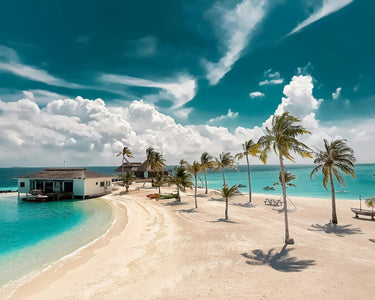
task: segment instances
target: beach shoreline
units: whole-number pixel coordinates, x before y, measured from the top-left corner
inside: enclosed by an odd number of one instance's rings
[[[180,288],[182,278],[189,277],[193,266],[203,268],[208,274],[213,264],[221,264],[206,258],[192,262],[190,266],[178,268],[181,263],[182,255],[173,255],[166,257],[161,253],[154,254],[155,244],[167,241],[170,247],[184,253],[178,244],[190,237],[190,243],[185,244],[187,248],[200,241],[199,232],[190,232],[189,228],[197,223],[207,227],[212,226],[209,220],[220,211],[223,203],[214,196],[205,197],[203,189],[199,191],[198,205],[202,206],[196,214],[193,209],[193,191],[189,190],[182,198],[181,210],[176,210],[173,205],[163,205],[172,202],[149,200],[145,197],[151,190],[131,191],[128,195],[121,190],[103,198],[113,207],[115,225],[107,234],[81,252],[54,266],[18,288],[11,299],[60,299],[66,297],[76,297],[82,299],[100,298],[119,299],[126,294],[131,299],[167,298],[173,296],[185,299],[198,296],[188,292],[188,285],[183,283],[184,288]],[[308,256],[313,252],[306,248],[306,233],[313,234],[315,229],[325,232],[330,216],[330,199],[298,197],[290,197],[297,209],[289,206],[290,214],[290,231],[296,242],[295,251]],[[231,202],[229,214],[232,221],[241,220],[240,224],[250,222],[253,217],[248,220],[243,214],[247,212],[255,212],[260,219],[274,226],[277,218],[277,238],[267,230],[252,237],[246,237],[237,247],[246,249],[245,244],[261,249],[265,247],[281,248],[283,244],[282,214],[275,208],[264,205],[263,200],[274,196],[265,194],[253,194],[255,208],[244,207],[249,197],[245,194]],[[358,200],[337,201],[339,221],[362,224],[369,237],[375,238],[375,232],[368,222],[354,219],[349,206],[358,206]],[[146,291],[131,292],[133,288],[147,283],[150,288]],[[218,221],[217,226],[226,231],[232,224]],[[213,298],[222,294],[206,291],[205,297]],[[240,298],[244,298],[245,290],[231,291]],[[256,221],[252,226],[264,231],[260,220]],[[215,286],[210,277],[203,280],[206,284]],[[53,293],[65,286],[67,287],[62,295]],[[238,236],[248,236],[248,231],[239,230]],[[266,276],[272,276],[272,267],[264,271]],[[318,216],[319,208],[323,206],[325,216]],[[307,228],[304,219],[310,220],[311,226]],[[369,249],[374,248],[375,244],[367,241]],[[162,188],[163,192],[171,192],[173,188]],[[81,282],[78,278],[82,278],[84,273],[88,277]],[[211,236],[214,226],[206,231]],[[230,239],[230,245],[238,243],[238,241]],[[272,287],[267,295],[275,295]],[[161,261],[154,262],[155,254]],[[348,234],[348,237],[358,237],[354,234]],[[224,216],[217,214],[219,221]],[[315,216],[317,224],[311,221]],[[108,279],[100,273],[108,274]],[[306,298],[313,297],[311,292]],[[295,299],[302,294],[296,293]],[[108,261],[108,255],[114,256]],[[102,269],[96,266],[101,263]],[[206,235],[203,240],[210,239]],[[213,246],[214,252],[219,250]],[[234,231],[231,235],[238,235]],[[164,250],[170,252],[169,247]],[[305,272],[310,273],[308,268]]]

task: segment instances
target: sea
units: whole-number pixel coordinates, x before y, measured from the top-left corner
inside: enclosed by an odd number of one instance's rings
[[[112,209],[106,202],[100,199],[70,200],[42,203],[29,203],[18,200],[17,196],[0,193],[0,287],[16,279],[25,276],[30,276],[89,243],[107,231],[113,222]],[[349,176],[344,177],[346,185],[342,186],[335,181],[336,196],[337,200],[358,199],[360,195],[365,198],[375,195],[375,164],[358,164],[355,169],[357,174],[354,179]],[[287,192],[288,196],[302,196],[316,198],[330,198],[331,192],[323,187],[323,176],[319,173],[310,178],[313,165],[287,165],[286,170],[297,176],[293,182],[297,187],[288,187]],[[251,180],[253,193],[260,193],[281,196],[281,187],[273,184],[278,182],[279,170],[279,165],[253,165],[251,169]],[[33,173],[45,168],[0,168],[0,190],[17,190],[17,176]],[[240,184],[246,186],[241,188],[241,193],[248,193],[248,178],[246,165],[240,165],[237,170],[226,169],[225,174],[227,185]],[[221,171],[216,172],[208,171],[208,188],[213,189],[221,189],[223,182]],[[102,173],[114,175],[116,167],[112,166],[104,167],[85,167],[90,170]],[[204,174],[199,174],[197,186],[204,186]],[[276,190],[265,190],[265,186],[274,187]],[[166,169],[173,170],[173,166],[168,166]]]

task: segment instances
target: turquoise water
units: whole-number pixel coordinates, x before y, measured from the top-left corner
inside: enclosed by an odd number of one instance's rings
[[[356,176],[354,179],[349,176],[344,177],[346,185],[342,186],[335,182],[336,195],[337,199],[358,199],[360,194],[365,197],[375,195],[375,164],[360,164],[355,166]],[[298,177],[293,182],[298,187],[288,187],[287,191],[288,195],[295,196],[300,196],[320,198],[331,198],[330,186],[327,191],[323,186],[323,176],[320,174],[316,174],[310,180],[310,174],[314,166],[287,165],[285,169]],[[267,191],[262,188],[266,186],[271,186],[278,181],[280,168],[276,165],[264,166],[251,166],[251,174],[252,192],[275,195],[281,195],[282,191],[280,186],[275,186],[276,191]],[[226,181],[229,185],[240,184],[246,185],[246,188],[241,188],[242,193],[248,193],[248,183],[247,166],[238,166],[239,172],[231,170],[225,170]],[[223,182],[221,171],[214,174],[211,172],[208,173],[208,184],[209,188],[217,189],[222,187]],[[197,184],[203,186],[204,176],[200,175],[201,182]]]
[[[75,200],[41,203],[30,203],[17,200],[16,196],[0,195],[0,264],[1,268],[0,277],[0,286],[13,279],[19,278],[34,271],[40,270],[55,261],[88,243],[107,230],[112,221],[112,208],[101,199]]]

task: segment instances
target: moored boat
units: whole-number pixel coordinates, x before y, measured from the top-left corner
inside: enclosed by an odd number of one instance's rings
[[[44,202],[49,200],[49,198],[48,196],[43,194],[41,190],[32,190],[31,189],[30,194],[28,194],[24,197],[22,199],[23,201],[38,202]]]

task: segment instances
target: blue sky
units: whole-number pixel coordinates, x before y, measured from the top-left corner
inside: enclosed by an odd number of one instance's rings
[[[1,166],[24,165],[60,165],[65,159],[72,165],[104,165],[117,163],[113,154],[126,145],[132,148],[139,161],[143,159],[145,147],[152,146],[163,152],[170,164],[182,158],[197,159],[201,152],[239,151],[241,143],[250,138],[257,139],[273,114],[288,110],[301,119],[306,127],[314,133],[305,142],[314,147],[321,147],[323,138],[346,138],[355,150],[359,162],[374,162],[370,149],[375,146],[374,105],[375,68],[373,30],[375,23],[372,14],[375,4],[368,0],[336,0],[292,1],[287,0],[191,1],[55,1],[40,0],[36,1],[4,1],[0,15],[0,116]]]

